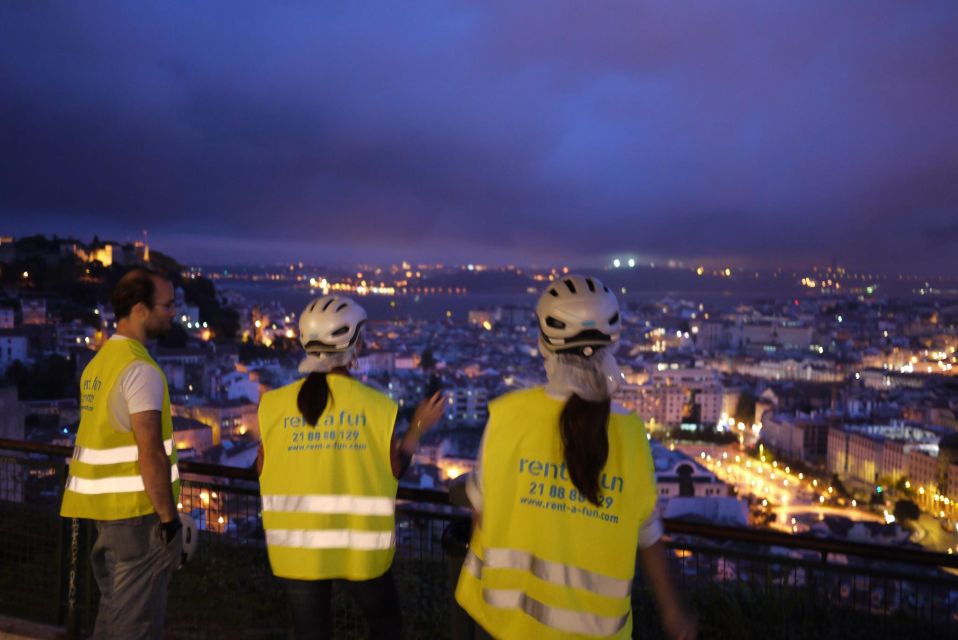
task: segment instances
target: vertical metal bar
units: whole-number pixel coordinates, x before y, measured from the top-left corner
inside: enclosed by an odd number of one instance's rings
[[[925,608],[922,603],[922,590],[919,585],[916,589],[916,618],[921,620],[924,613]]]
[[[65,614],[63,606],[63,590],[69,579],[69,570],[64,576],[64,570],[67,566],[64,561],[65,555],[65,520],[58,519],[55,562],[54,566],[57,568],[57,579],[55,585],[55,597],[54,601],[55,613],[54,618],[58,624],[63,624]],[[65,486],[65,466],[62,461],[54,464],[55,475],[57,482],[56,486],[61,487]]]
[[[75,518],[71,518],[70,523],[71,535],[68,583],[67,613],[66,616],[66,630],[68,638],[76,638],[78,634],[77,621],[77,580],[79,545],[79,534],[80,526],[79,519]]]
[[[931,596],[928,600],[931,607],[929,614],[931,618],[931,623],[935,625],[935,585],[931,585]]]
[[[954,600],[952,597],[952,591],[949,589],[946,595],[948,604],[948,611],[946,619],[946,631],[949,633],[945,634],[950,637],[950,633],[954,614]]]
[[[94,578],[91,564],[89,560],[96,537],[94,521],[81,519],[79,540],[80,558],[88,560],[86,562],[78,561],[78,573],[83,579],[78,581],[79,597],[82,604],[80,611],[82,624],[81,631],[88,629],[92,632],[98,611],[100,595],[98,585],[94,586]],[[93,604],[96,599],[96,608]]]
[[[887,620],[891,614],[891,604],[893,601],[890,594],[889,581],[886,576],[883,580],[882,614]],[[887,639],[889,631],[888,627],[891,625],[882,625],[882,637]]]

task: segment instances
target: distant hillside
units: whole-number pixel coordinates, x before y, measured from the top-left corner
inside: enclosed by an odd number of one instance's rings
[[[109,306],[110,294],[117,281],[128,271],[137,266],[147,265],[167,275],[176,287],[183,289],[186,301],[200,309],[200,320],[209,324],[218,341],[233,341],[240,323],[236,312],[221,305],[214,284],[204,277],[184,277],[184,269],[177,259],[146,247],[143,243],[122,243],[103,241],[96,237],[89,243],[73,238],[48,237],[37,234],[0,245],[0,282],[6,291],[13,291],[20,295],[33,295],[47,297],[53,310],[65,321],[79,319],[95,327],[99,323],[92,311],[97,304]]]

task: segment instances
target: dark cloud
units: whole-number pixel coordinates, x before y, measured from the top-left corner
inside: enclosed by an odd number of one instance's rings
[[[188,260],[258,261],[313,257],[343,260],[444,259],[511,261],[603,261],[615,251],[654,257],[780,265],[836,259],[858,267],[953,273],[958,203],[958,75],[958,6],[953,3],[638,3],[522,2],[251,6],[236,3],[171,5],[15,3],[0,7],[0,213],[8,231],[135,237],[146,227],[157,245]]]

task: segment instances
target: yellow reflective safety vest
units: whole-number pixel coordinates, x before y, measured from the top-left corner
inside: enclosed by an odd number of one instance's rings
[[[305,580],[340,578],[364,581],[385,574],[393,561],[395,541],[395,501],[398,483],[392,473],[390,447],[398,406],[383,394],[347,376],[327,374],[331,396],[316,426],[308,426],[296,405],[303,379],[263,395],[258,411],[264,451],[264,464],[260,480],[264,525],[270,563],[276,577]]]
[[[562,453],[559,419],[564,403],[547,395],[542,387],[510,393],[491,402],[481,458],[480,487],[483,497],[480,525],[475,528],[457,586],[456,599],[474,619],[496,638],[631,638],[632,624],[630,599],[640,527],[653,513],[656,497],[654,469],[644,425],[637,416],[611,412],[609,424],[609,457],[600,477],[602,501],[599,507],[586,500],[572,483]]]
[[[61,516],[106,520],[114,520],[152,514],[155,510],[145,490],[138,461],[138,451],[133,432],[120,430],[110,410],[109,397],[124,370],[135,361],[143,361],[157,369],[163,379],[164,397],[161,413],[162,438],[171,466],[171,479],[174,503],[178,498],[180,486],[168,390],[165,376],[143,345],[135,339],[107,341],[83,371],[80,383],[80,422],[61,508]]]

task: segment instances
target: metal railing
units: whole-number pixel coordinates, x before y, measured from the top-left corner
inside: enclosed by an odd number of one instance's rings
[[[680,590],[699,613],[703,637],[792,636],[895,638],[958,636],[958,557],[912,549],[868,545],[767,531],[668,521],[666,542]],[[257,480],[254,471],[182,461],[180,508],[192,514],[200,529],[200,549],[189,565],[174,575],[169,592],[167,636],[177,638],[232,637],[285,637],[289,622],[285,599],[269,569],[264,542]],[[64,626],[69,636],[81,637],[92,629],[98,592],[91,577],[88,558],[93,536],[89,523],[59,518],[58,513],[70,448],[0,439],[0,615]],[[394,568],[405,619],[405,638],[448,637],[463,626],[463,616],[452,600],[452,590],[469,528],[468,513],[449,507],[447,493],[400,488],[397,510],[397,550]],[[635,637],[661,637],[650,591],[638,572],[633,597]],[[363,637],[364,622],[347,597],[334,595],[336,637]]]

